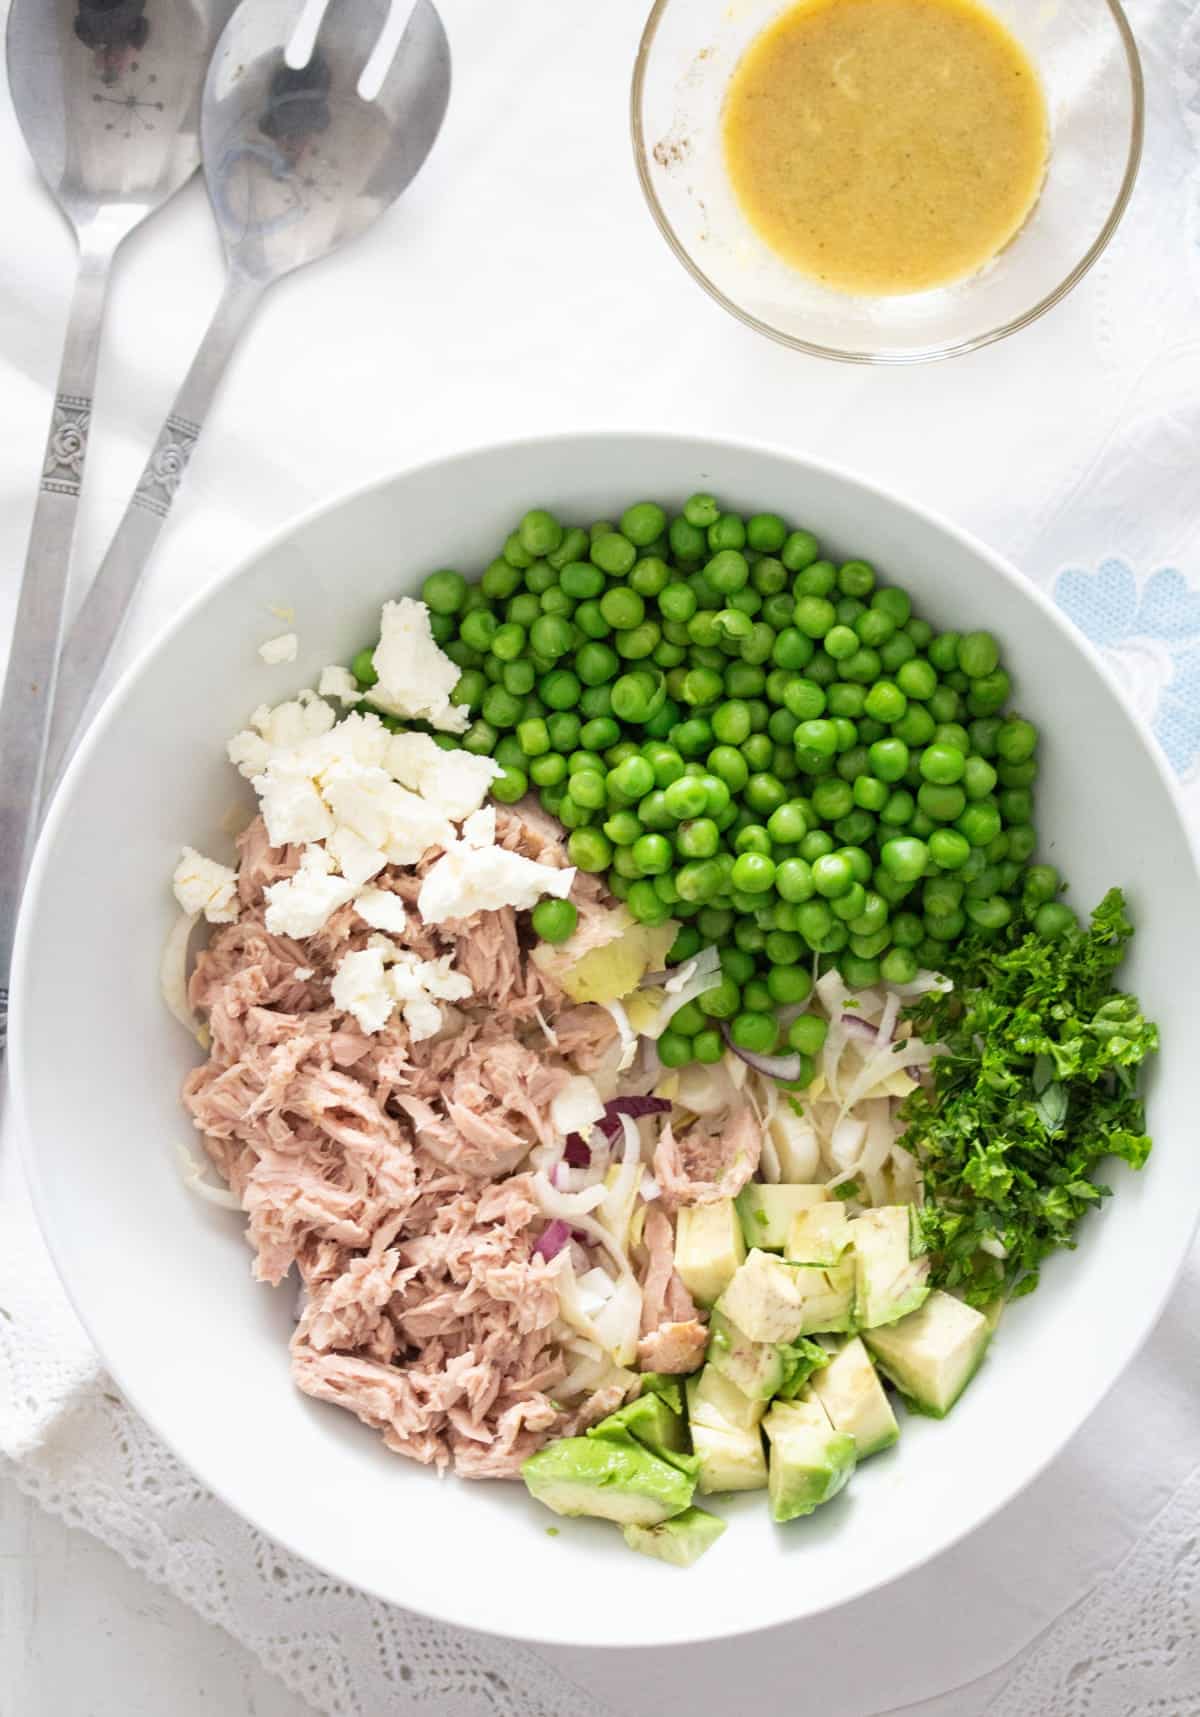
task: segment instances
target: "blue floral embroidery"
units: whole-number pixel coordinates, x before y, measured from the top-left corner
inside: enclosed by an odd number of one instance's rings
[[[1139,661],[1153,660],[1152,684],[1141,684],[1139,702],[1151,704],[1150,724],[1176,773],[1185,774],[1200,756],[1200,595],[1174,567],[1157,569],[1140,588],[1132,569],[1122,561],[1110,558],[1094,572],[1071,568],[1061,572],[1054,585],[1055,600],[1068,617],[1111,657],[1124,679],[1137,671]],[[1148,678],[1143,665],[1142,682]]]

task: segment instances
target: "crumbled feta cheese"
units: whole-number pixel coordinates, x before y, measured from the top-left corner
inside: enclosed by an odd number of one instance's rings
[[[461,837],[467,845],[475,847],[486,847],[496,844],[496,814],[493,806],[487,806],[474,813],[465,820],[461,829]]]
[[[352,1014],[366,1034],[372,1034],[382,1029],[393,1012],[396,1002],[380,952],[374,948],[346,953],[340,961],[331,985],[331,994],[334,1005]]]
[[[268,762],[278,751],[294,749],[329,732],[333,728],[336,718],[333,708],[309,689],[273,708],[262,704],[253,714],[248,728],[234,736],[227,748],[230,759],[248,779],[263,772]]]
[[[361,701],[363,693],[352,673],[342,665],[335,664],[324,667],[318,683],[318,691],[320,696],[327,699],[334,698],[346,706],[356,704]]]
[[[189,846],[185,846],[173,876],[174,894],[182,910],[190,916],[202,912],[209,923],[231,923],[237,920],[240,909],[237,896],[237,875],[234,869],[204,856]]]
[[[365,695],[370,703],[394,715],[425,720],[442,731],[464,733],[471,719],[467,708],[450,704],[450,697],[462,670],[442,652],[431,634],[429,612],[425,604],[410,598],[386,602],[381,613],[381,639],[371,659],[379,680]]]
[[[267,909],[265,921],[268,931],[301,939],[316,934],[325,924],[333,913],[350,900],[355,892],[355,885],[331,873],[332,861],[323,847],[311,844],[305,848],[298,870],[294,875],[266,888]]]
[[[401,934],[406,927],[406,913],[403,901],[396,893],[376,887],[370,887],[363,890],[354,901],[355,910],[373,929]]]
[[[386,854],[380,849],[373,847],[350,827],[340,826],[327,838],[326,847],[336,862],[344,878],[358,887],[370,881],[387,863]]]
[[[568,896],[576,875],[574,868],[558,868],[540,864],[499,846],[477,847],[462,841],[454,841],[426,874],[418,899],[419,912],[426,923],[438,923],[509,905],[519,910],[532,908],[542,896],[547,894],[562,898]]]
[[[387,766],[397,780],[436,804],[447,817],[458,822],[479,810],[487,796],[491,781],[503,773],[502,767],[491,757],[478,756],[465,751],[444,751],[426,734],[404,733],[392,736],[388,747]]]
[[[334,831],[334,818],[315,786],[298,752],[283,752],[272,757],[264,772],[252,779],[272,846],[303,844],[322,840]]]
[[[277,636],[264,642],[259,648],[258,652],[262,660],[269,665],[277,665],[294,661],[298,653],[299,641],[296,633],[289,632]]]
[[[471,982],[466,976],[450,970],[451,955],[447,954],[434,961],[421,961],[411,952],[402,952],[396,962],[389,967],[387,977],[414,1042],[435,1036],[442,1024],[442,1014],[434,998],[450,1001],[464,999],[472,994]]]
[[[436,1035],[444,1017],[436,1002],[459,1000],[471,994],[470,979],[450,969],[451,954],[434,961],[422,961],[413,953],[399,949],[384,936],[373,936],[365,950],[347,953],[340,961],[330,990],[334,1004],[352,1014],[366,1033],[372,1034],[384,1028],[394,1009],[399,1006],[414,1042]]]
[[[305,750],[312,753],[315,777],[320,780],[328,769],[342,762],[353,762],[368,767],[384,767],[391,736],[378,716],[372,712],[363,713],[355,711],[346,715],[328,732],[317,739]]]

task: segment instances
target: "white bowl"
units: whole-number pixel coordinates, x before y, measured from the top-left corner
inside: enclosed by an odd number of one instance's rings
[[[267,1534],[339,1578],[396,1603],[479,1629],[558,1644],[659,1645],[710,1639],[813,1615],[901,1576],[998,1510],[1061,1449],[1129,1361],[1159,1314],[1189,1243],[1200,1201],[1193,1086],[1200,1045],[1194,986],[1200,959],[1197,869],[1161,758],[1091,653],[1043,598],[997,557],[944,524],[848,475],[764,449],[670,436],[615,434],[548,438],[469,453],[410,472],[313,514],[196,602],[123,680],[82,748],[52,811],[35,863],[21,929],[9,1056],[37,1209],[68,1291],[120,1388],[200,1479]],[[288,1380],[292,1295],[253,1284],[239,1218],[197,1202],[177,1177],[175,1144],[193,1137],[176,1092],[197,1052],[159,1000],[158,957],[174,911],[168,880],[182,842],[221,855],[239,783],[223,757],[224,741],[262,700],[277,701],[371,638],[382,599],[415,589],[425,571],[448,564],[476,573],[526,507],[545,503],[570,518],[593,519],[644,495],[675,503],[700,487],[742,510],[773,509],[810,526],[840,555],[869,557],[942,626],[993,628],[1017,676],[1020,707],[1046,730],[1039,807],[1044,853],[1070,873],[1073,902],[1090,906],[1111,883],[1124,885],[1139,927],[1129,980],[1164,1027],[1164,1053],[1150,1083],[1155,1155],[1140,1177],[1114,1167],[1117,1197],[1086,1223],[1079,1252],[1053,1260],[1038,1292],[1007,1313],[986,1366],[945,1423],[907,1418],[898,1447],[866,1464],[843,1497],[809,1520],[773,1527],[761,1494],[740,1500],[723,1541],[690,1572],[632,1555],[610,1526],[557,1522],[514,1485],[444,1481],[394,1455],[348,1414],[305,1397]],[[264,667],[255,646],[281,627],[272,606],[295,608],[302,655],[292,667]]]

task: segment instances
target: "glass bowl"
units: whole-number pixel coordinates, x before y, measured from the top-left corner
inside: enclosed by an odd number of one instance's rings
[[[1142,151],[1143,81],[1135,40],[1118,0],[987,0],[991,10],[1021,42],[1042,77],[1052,131],[1047,174],[1039,200],[1018,235],[983,270],[952,285],[902,296],[857,297],[828,289],[785,264],[755,233],[736,200],[724,164],[721,119],[728,81],[744,51],[795,0],[655,0],[641,37],[632,82],[631,119],[638,174],[652,213],[673,252],[710,295],[747,325],[799,351],[859,363],[908,363],[943,358],[974,350],[1025,326],[1065,296],[1098,257],[1115,230],[1130,197]]]

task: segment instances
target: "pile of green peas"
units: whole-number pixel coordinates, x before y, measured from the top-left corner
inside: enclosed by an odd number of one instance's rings
[[[815,536],[768,512],[745,518],[696,493],[675,517],[650,500],[629,506],[618,522],[566,527],[544,508],[528,511],[476,584],[449,570],[433,572],[421,586],[436,641],[462,671],[452,699],[474,718],[459,744],[504,766],[493,795],[512,804],[532,791],[566,829],[570,862],[598,875],[644,924],[680,920],[672,964],[713,943],[720,949],[721,980],[676,1016],[658,1046],[665,1065],[720,1059],[724,1032],[750,1053],[816,1055],[823,1027],[817,1015],[799,1013],[812,988],[812,967],[836,965],[851,987],[910,981],[921,967],[953,970],[953,946],[965,933],[1000,934],[1020,905],[1047,937],[1074,924],[1054,868],[1034,863],[1033,790],[1039,733],[1027,719],[1005,713],[1012,687],[995,639],[986,631],[936,633],[900,587],[881,584],[867,561],[826,559]],[[535,931],[551,943],[567,939],[577,922],[571,902],[543,901],[532,916]],[[353,664],[364,689],[375,679],[368,649]]]

